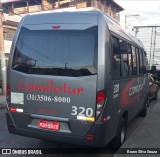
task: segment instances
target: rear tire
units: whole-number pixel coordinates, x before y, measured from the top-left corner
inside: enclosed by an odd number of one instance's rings
[[[121,123],[120,127],[116,136],[111,142],[111,147],[114,149],[119,149],[124,142],[126,138],[127,123],[127,119],[125,118],[123,118]]]

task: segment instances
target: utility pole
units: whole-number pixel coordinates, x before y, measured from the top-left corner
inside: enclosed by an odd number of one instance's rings
[[[154,43],[153,54],[153,63],[152,63],[154,66],[154,62],[155,52],[156,40],[157,33],[156,28],[155,26],[155,32],[154,36],[155,34],[154,38],[154,42],[153,45]]]
[[[6,69],[5,60],[4,45],[3,29],[3,8],[1,4],[0,5],[0,52],[1,62],[1,66],[2,80],[2,90],[4,96],[6,93]]]
[[[152,52],[153,40],[153,28],[152,26],[151,39],[150,48],[149,61],[149,67],[151,70],[151,58]]]
[[[141,15],[137,14],[131,14],[129,15],[125,15],[125,29],[127,29],[127,18],[130,17],[136,17]]]
[[[135,28],[135,36],[136,38],[139,31],[139,28],[135,26],[134,28],[133,26],[133,31]]]

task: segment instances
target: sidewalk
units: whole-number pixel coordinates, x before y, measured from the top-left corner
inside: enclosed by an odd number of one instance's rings
[[[149,111],[147,115],[138,127],[134,130],[132,134],[126,141],[122,146],[121,148],[132,148],[136,149],[136,148],[140,149],[147,148],[160,148],[160,99],[153,105],[155,106],[151,106],[151,110]],[[113,156],[116,157],[130,157],[135,156],[133,157],[138,157],[141,155],[146,157],[157,156],[156,154],[150,155],[152,154],[117,154]],[[158,156],[160,155],[159,153]]]
[[[6,106],[6,96],[2,95],[0,95],[0,108],[2,108]]]

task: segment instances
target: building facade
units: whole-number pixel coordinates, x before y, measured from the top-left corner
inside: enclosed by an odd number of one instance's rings
[[[3,30],[4,46],[4,53],[5,61],[5,65],[7,65],[10,51],[11,46],[13,38],[14,38],[14,36],[18,23],[18,22],[7,20],[9,19],[3,18],[5,19],[3,23]],[[2,79],[2,75],[0,70],[0,79],[1,81]],[[0,65],[0,69],[1,69],[1,63]],[[1,56],[0,54],[0,58],[1,60]]]
[[[77,9],[90,7],[94,7],[99,9],[106,13],[112,17],[118,20],[119,20],[119,12],[125,10],[113,0],[24,0],[3,0],[3,5],[5,9],[4,11],[8,14],[10,15],[19,14],[23,14],[39,12],[44,11],[60,9],[67,8],[76,7]]]

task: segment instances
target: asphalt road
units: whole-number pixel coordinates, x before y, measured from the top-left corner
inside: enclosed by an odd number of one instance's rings
[[[0,148],[61,148],[78,148],[78,146],[72,145],[67,145],[63,144],[63,145],[56,143],[52,142],[44,141],[37,139],[26,137],[10,134],[7,129],[6,121],[5,116],[5,109],[3,108],[4,109],[0,109],[0,127]],[[131,136],[135,129],[143,122],[144,118],[138,117],[137,117],[130,123],[127,129],[127,138]],[[116,152],[115,150],[111,150],[113,154],[85,154],[76,154],[76,156],[80,156],[95,157],[103,157],[101,156],[113,157]],[[152,109],[157,102],[158,101],[152,101],[150,104],[148,111],[149,112],[153,111],[152,110]],[[47,156],[54,156],[58,157],[63,156],[75,156],[75,154],[71,155],[66,154],[60,155],[62,154],[55,154],[51,155],[44,155]],[[6,157],[10,155],[5,155]],[[19,155],[15,155],[13,156],[17,156]],[[28,155],[24,155],[22,156],[26,156]],[[107,148],[109,148],[108,146]],[[63,149],[62,150],[63,152]]]
[[[7,128],[5,114],[5,109],[3,108],[4,109],[0,109],[0,144],[0,148],[37,148],[35,149],[42,148],[56,148],[61,149],[61,147],[63,152],[63,148],[68,148],[79,149],[77,148],[83,149],[83,147],[81,147],[73,145],[69,145],[56,143],[48,141],[43,141],[43,140],[26,137],[16,135],[12,134],[9,133]],[[76,154],[76,156],[80,157],[84,156],[89,157],[101,157],[106,156],[106,154]],[[47,156],[63,157],[68,156],[75,157],[75,154],[71,155],[73,154],[55,154],[51,155],[42,155],[46,157]],[[107,153],[107,157],[113,157],[113,156],[116,151],[114,150],[110,150],[114,153],[112,154],[108,154]],[[22,155],[20,155],[14,155],[14,157],[18,157]],[[9,157],[12,155],[5,155],[5,157]],[[29,155],[23,155],[27,157]],[[1,154],[0,156],[2,156]]]

